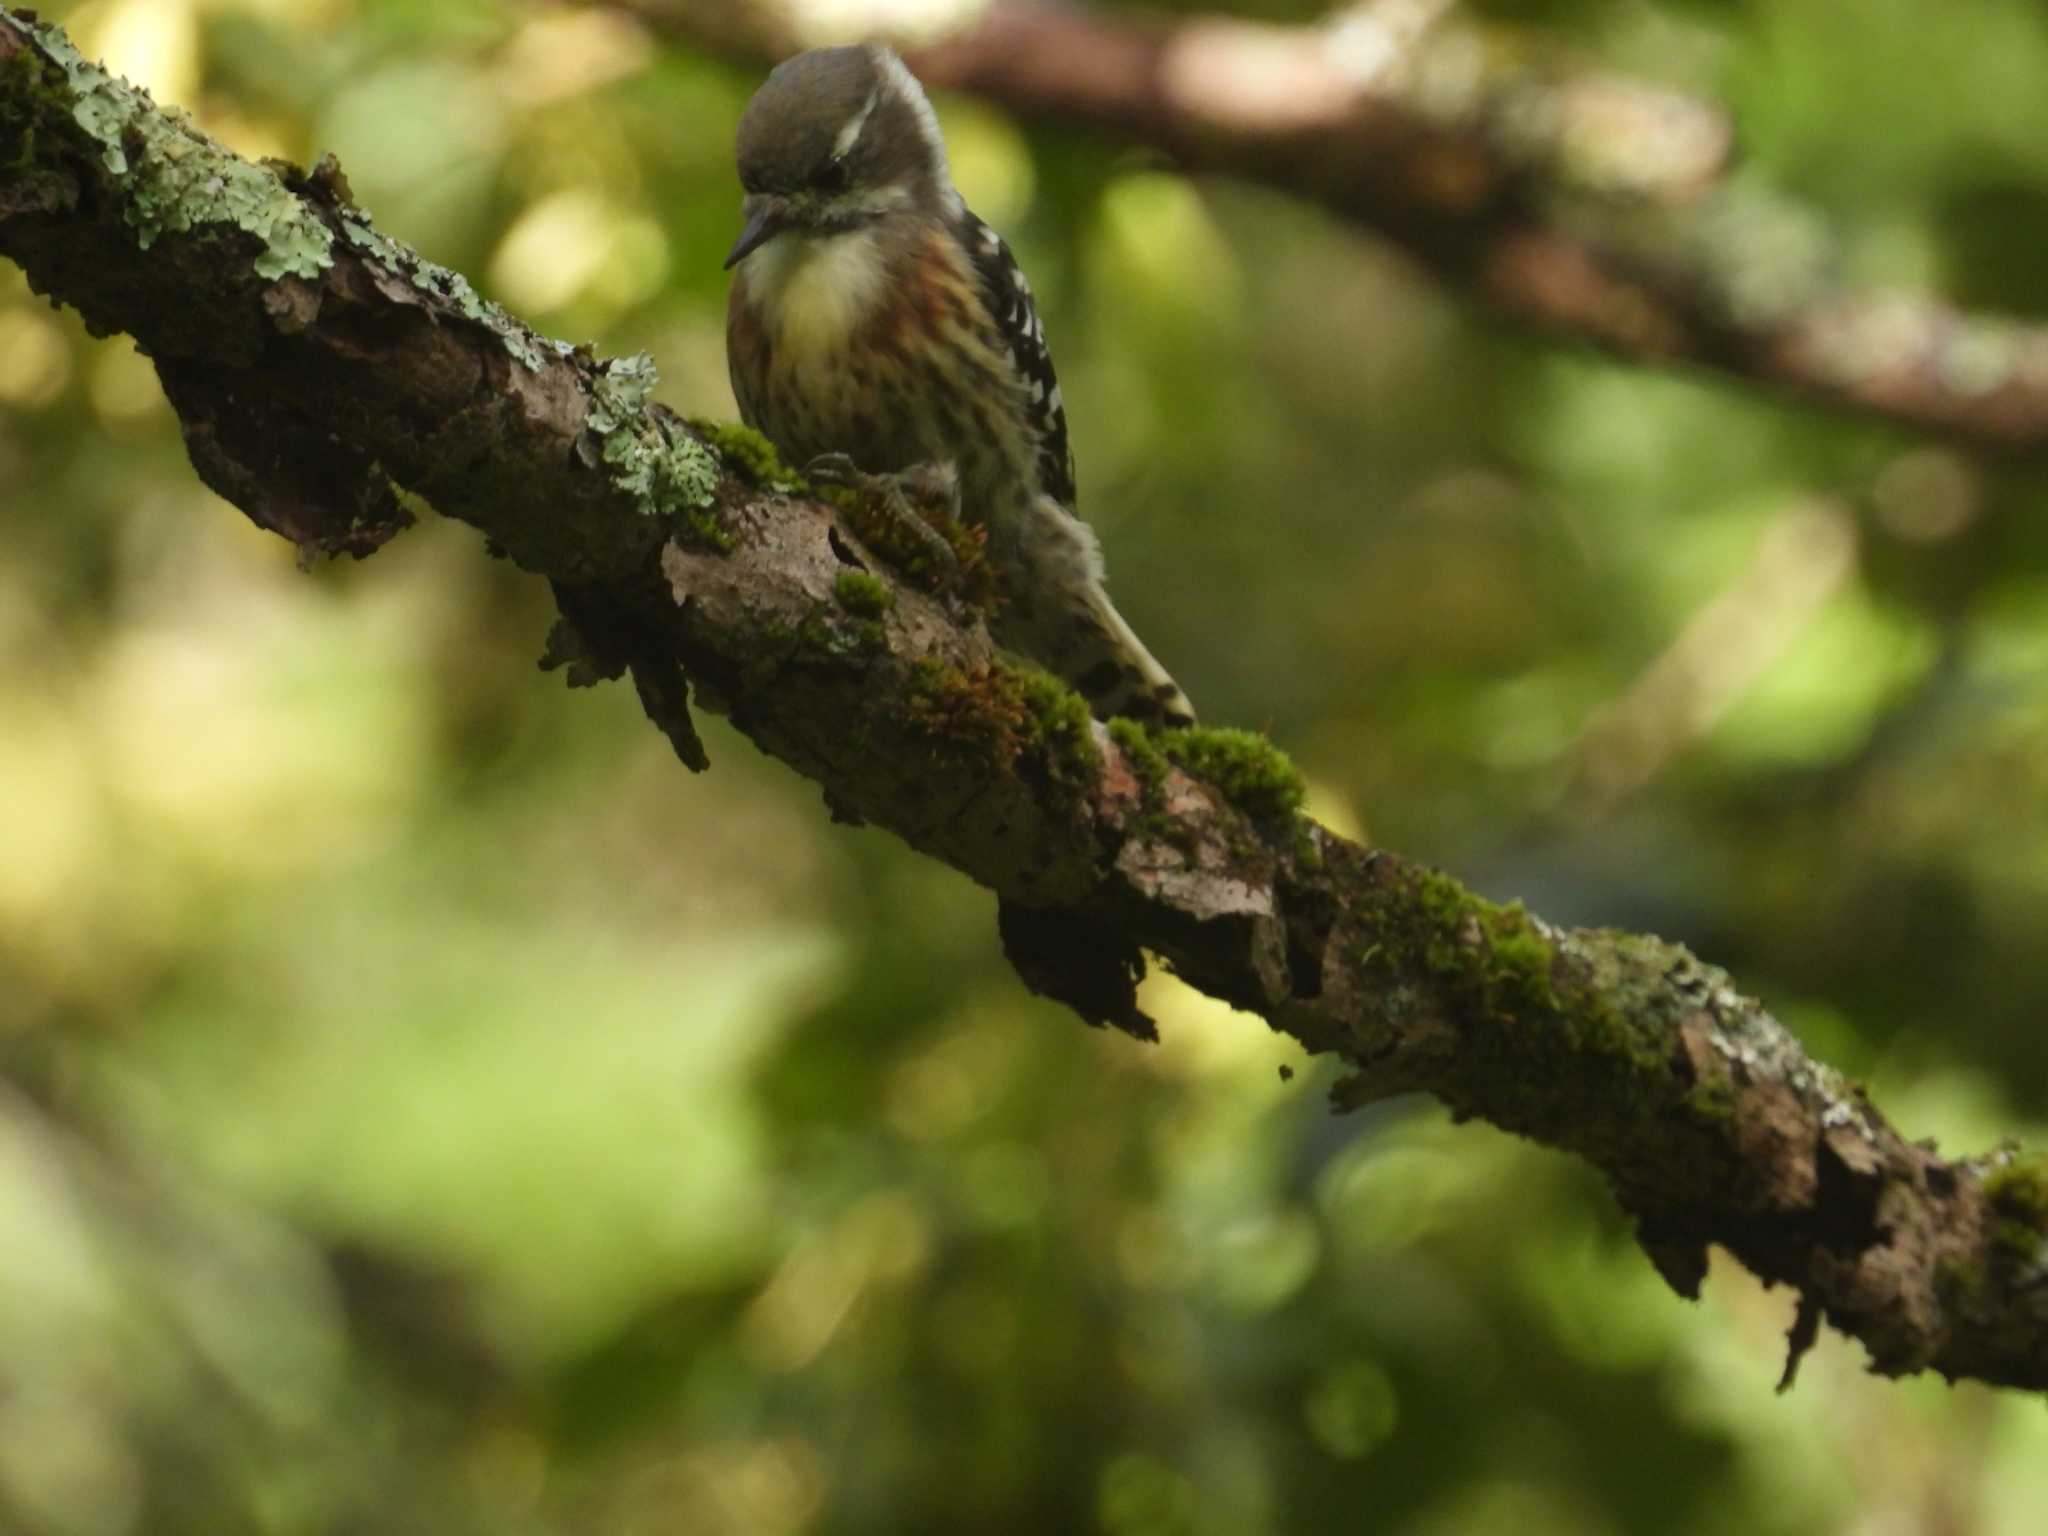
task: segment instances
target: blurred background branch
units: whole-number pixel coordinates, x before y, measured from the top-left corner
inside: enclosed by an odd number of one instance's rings
[[[1562,790],[1567,815],[1596,817],[1612,814],[1616,801],[1637,790],[1707,736],[1825,608],[1854,573],[1857,530],[1853,518],[1841,507],[1807,502],[1788,507],[1761,535],[1751,563],[1688,620],[1684,628],[1634,683],[1588,721],[1569,751],[1569,780]]]
[[[1839,410],[1854,410],[2022,453],[2048,447],[2048,327],[1846,282],[1839,239],[1817,213],[1737,172],[1734,129],[1723,106],[1569,61],[1568,53],[1498,22],[1472,20],[1447,0],[1366,0],[1312,26],[1263,24],[1222,16],[1141,17],[1049,0],[1001,0],[953,7],[779,3],[757,7],[647,0],[632,6],[671,34],[769,60],[820,42],[892,35],[930,86],[971,92],[1028,120],[1104,130],[1191,171],[1225,174],[1299,195],[1393,242],[1462,294],[1542,331],[1655,365],[1707,368]]]

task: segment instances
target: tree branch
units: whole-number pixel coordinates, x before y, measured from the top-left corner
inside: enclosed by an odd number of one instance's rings
[[[1645,363],[1712,370],[1840,411],[1885,419],[2026,455],[2048,451],[2048,326],[1960,311],[1919,295],[1845,288],[1838,245],[1815,212],[1731,182],[1733,131],[1722,109],[1658,87],[1567,67],[1511,33],[1458,20],[1445,0],[1384,0],[1348,8],[1327,26],[1287,27],[1223,17],[1144,19],[1043,0],[995,0],[966,24],[910,51],[910,63],[929,85],[976,93],[1025,118],[1097,128],[1161,151],[1187,170],[1220,173],[1296,194],[1390,240],[1450,285],[1520,322]],[[807,42],[806,0],[734,12],[721,0],[633,0],[633,7],[668,28],[734,51],[778,57]]]
[[[331,162],[308,177],[245,163],[78,58],[60,34],[0,8],[0,250],[98,332],[128,331],[155,360],[201,476],[256,520],[311,551],[368,554],[405,526],[401,500],[422,497],[555,585],[564,613],[547,658],[581,683],[631,672],[649,711],[687,759],[698,754],[685,688],[820,786],[837,814],[871,820],[999,894],[1005,942],[1027,980],[1093,1019],[1144,1032],[1131,987],[1147,950],[1194,984],[1356,1068],[1336,1094],[1345,1108],[1409,1090],[1586,1159],[1606,1173],[1659,1271],[1689,1296],[1714,1241],[1867,1345],[1874,1368],[2048,1387],[2048,1158],[1951,1161],[1903,1140],[1854,1088],[1808,1057],[1761,1006],[1675,944],[1616,932],[1559,929],[1389,853],[1355,846],[1298,815],[1292,769],[1258,739],[1230,731],[1162,734],[1095,724],[1074,694],[999,657],[984,631],[865,553],[858,519],[800,491],[747,433],[690,427],[649,403],[646,359],[604,361],[537,336],[369,226]]]

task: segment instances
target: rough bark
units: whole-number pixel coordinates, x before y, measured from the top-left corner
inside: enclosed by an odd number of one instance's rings
[[[369,554],[404,528],[400,491],[480,529],[496,548],[553,583],[564,614],[546,658],[581,683],[631,673],[650,714],[689,763],[702,764],[687,697],[723,711],[760,747],[821,785],[835,814],[871,821],[997,892],[1019,973],[1096,1022],[1147,1032],[1130,990],[1143,954],[1355,1069],[1336,1096],[1343,1107],[1410,1090],[1588,1160],[1606,1174],[1661,1274],[1689,1296],[1715,1242],[1868,1347],[1874,1369],[2048,1387],[2048,1161],[2008,1151],[1958,1162],[1904,1141],[1854,1087],[1808,1057],[1761,1005],[1675,944],[1614,931],[1564,930],[1476,897],[1443,874],[1341,839],[1300,815],[1285,760],[1242,732],[1145,733],[1095,724],[1071,692],[998,656],[981,625],[876,558],[858,517],[808,495],[744,433],[688,426],[648,403],[645,359],[604,361],[539,337],[370,227],[331,164],[308,176],[241,162],[80,60],[57,33],[0,8],[0,251],[99,332],[127,331],[156,362],[201,476],[251,517],[312,552]]]

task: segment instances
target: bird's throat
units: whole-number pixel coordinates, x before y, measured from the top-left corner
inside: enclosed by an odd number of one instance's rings
[[[806,353],[839,350],[866,322],[886,291],[888,274],[879,228],[870,225],[824,235],[785,230],[747,257],[741,268],[749,299],[777,348]]]

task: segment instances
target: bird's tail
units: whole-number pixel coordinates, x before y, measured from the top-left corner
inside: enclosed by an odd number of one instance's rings
[[[1083,695],[1098,719],[1125,717],[1148,725],[1193,726],[1196,716],[1185,694],[1117,611],[1105,587],[1099,545],[1087,525],[1054,499],[1039,494],[991,527],[991,556],[1004,577],[1005,604],[993,626],[997,640],[1054,672]]]
[[[1096,585],[1090,623],[1075,628],[1073,648],[1059,658],[1059,671],[1088,701],[1099,719],[1124,717],[1149,725],[1184,727],[1196,724],[1195,712],[1187,696],[1114,607],[1105,589]]]

